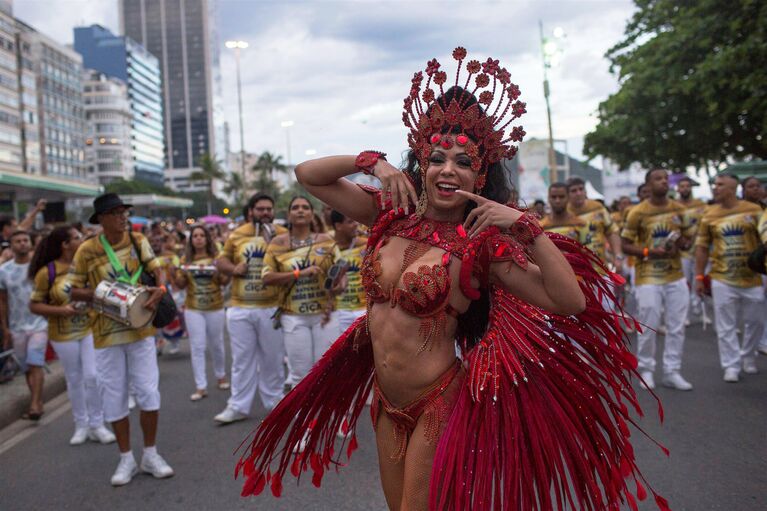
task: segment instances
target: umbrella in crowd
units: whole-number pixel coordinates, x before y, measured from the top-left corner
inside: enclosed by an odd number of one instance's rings
[[[206,215],[208,216],[200,217],[199,221],[206,224],[227,224],[231,221],[229,219],[218,215]]]

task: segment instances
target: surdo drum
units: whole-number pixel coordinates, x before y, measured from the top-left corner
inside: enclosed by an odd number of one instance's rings
[[[151,322],[155,312],[144,307],[151,295],[147,288],[142,286],[133,286],[120,282],[102,281],[95,290],[92,306],[94,310],[120,323],[133,328],[142,328]]]

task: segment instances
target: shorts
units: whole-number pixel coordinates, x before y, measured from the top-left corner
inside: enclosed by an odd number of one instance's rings
[[[48,339],[47,330],[40,331],[21,331],[11,332],[14,353],[18,360],[21,366],[21,370],[26,373],[28,370],[29,366],[38,367],[43,367],[45,364],[45,357]]]
[[[96,366],[99,379],[105,421],[114,422],[129,416],[129,390],[134,396],[139,409],[143,411],[156,411],[160,409],[159,375],[154,337],[150,337],[131,343],[96,349]]]

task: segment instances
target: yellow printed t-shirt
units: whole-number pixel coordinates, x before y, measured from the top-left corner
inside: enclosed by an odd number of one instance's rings
[[[341,294],[336,297],[336,309],[341,310],[358,310],[366,308],[365,291],[361,282],[360,270],[366,247],[367,239],[356,239],[352,246],[348,249],[340,251],[340,257],[348,262],[346,274],[348,283],[346,288]]]
[[[69,277],[72,287],[80,288],[87,287],[95,289],[101,281],[117,281],[117,274],[110,263],[98,237],[94,237],[85,241],[79,248],[74,258]],[[105,315],[94,312],[92,316],[92,326],[94,338],[94,344],[97,349],[123,344],[131,343],[154,335],[156,329],[150,324],[140,329],[135,329],[114,321]],[[127,233],[125,233],[122,241],[112,247],[118,258],[123,264],[128,274],[132,275],[139,268],[139,261]],[[155,256],[148,241],[141,233],[131,233],[141,252],[141,257],[145,266],[143,271],[151,272],[161,267],[161,262]]]
[[[211,275],[206,275],[196,274],[187,268],[185,258],[181,258],[181,266],[176,272],[176,280],[185,279],[188,283],[185,305],[187,309],[193,310],[208,311],[219,310],[223,308],[223,296],[221,290],[221,285],[218,271]],[[195,258],[192,264],[208,266],[212,265],[215,258],[207,256],[204,256]]]
[[[321,268],[324,272],[314,277],[306,276],[302,277],[295,282],[289,294],[284,300],[283,310],[287,313],[303,315],[323,313],[330,297],[323,287],[324,281],[328,271],[335,261],[340,258],[340,253],[333,239],[316,242],[310,247],[306,246],[292,250],[287,246],[281,246],[271,242],[264,258],[263,274],[270,272],[290,272],[296,269],[302,269],[313,265]]]
[[[46,266],[39,269],[34,278],[34,287],[31,297],[32,302],[44,303],[54,306],[62,306],[71,302],[70,292],[71,284],[68,277],[69,265],[55,260],[55,277],[51,285],[49,285],[49,268]],[[48,317],[48,338],[52,341],[62,342],[81,339],[87,336],[90,330],[90,319],[88,313],[82,313],[71,317],[57,316]]]
[[[697,232],[696,246],[711,247],[709,257],[712,265],[710,274],[711,278],[733,286],[745,288],[761,285],[761,277],[749,269],[747,265],[748,256],[759,244],[758,222],[762,214],[761,208],[757,205],[740,199],[735,207],[726,209],[717,204],[705,207]]]
[[[690,235],[694,236],[697,230],[701,217],[706,206],[705,202],[699,199],[692,199],[689,204],[684,204],[680,203],[684,209],[683,218],[684,223],[690,226]],[[694,244],[689,249],[681,252],[682,257],[687,258],[693,257],[694,253]]]
[[[231,291],[232,295],[231,302],[232,306],[243,307],[273,307],[278,305],[279,289],[273,286],[264,286],[262,282],[262,276],[263,263],[268,243],[259,231],[256,235],[256,226],[252,223],[248,223],[237,228],[228,238],[224,246],[223,253],[234,265],[247,261],[248,269],[245,277],[233,276]],[[285,228],[275,225],[275,235],[287,232]],[[259,229],[263,228],[259,224]]]
[[[545,231],[560,234],[575,240],[582,244],[586,241],[588,232],[586,223],[577,216],[571,215],[565,222],[557,222],[550,216],[546,216],[541,222],[541,226]]]
[[[587,237],[583,244],[592,251],[598,255],[601,259],[605,260],[607,239],[609,235],[618,233],[618,229],[606,208],[600,203],[596,201],[587,199],[582,207],[577,209],[571,204],[568,205],[568,212],[581,218],[587,225]]]
[[[666,206],[655,206],[648,201],[644,201],[632,208],[626,220],[626,224],[622,231],[621,236],[629,240],[632,244],[642,247],[653,248],[662,247],[671,233],[677,232],[682,236],[690,236],[691,226],[684,223],[684,207],[677,202],[669,200]],[[636,263],[636,284],[666,284],[683,278],[681,258],[678,254],[677,257],[638,259]]]

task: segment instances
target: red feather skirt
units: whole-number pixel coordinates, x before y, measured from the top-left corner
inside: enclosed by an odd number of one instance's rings
[[[555,316],[523,302],[498,287],[492,287],[489,325],[481,342],[463,354],[467,378],[448,423],[438,443],[430,487],[430,509],[442,511],[495,510],[544,511],[569,509],[617,511],[624,502],[632,509],[651,492],[660,510],[669,511],[667,502],[647,484],[637,466],[630,440],[630,424],[639,429],[629,411],[643,415],[630,381],[636,374],[636,358],[629,352],[623,322],[637,323],[620,312],[611,312],[602,307],[605,300],[615,302],[614,287],[622,278],[606,272],[597,257],[566,237],[548,235],[564,253],[577,275],[587,300],[587,310],[576,316]],[[244,443],[249,442],[237,465],[235,475],[245,475],[242,496],[257,495],[268,485],[275,496],[281,495],[283,477],[288,470],[297,478],[311,471],[312,483],[318,488],[326,471],[343,466],[357,446],[356,426],[372,386],[374,370],[372,348],[363,316],[344,332],[306,377],[275,408]],[[336,433],[342,427],[351,433],[337,446]],[[294,452],[304,438],[306,442],[303,452]]]

